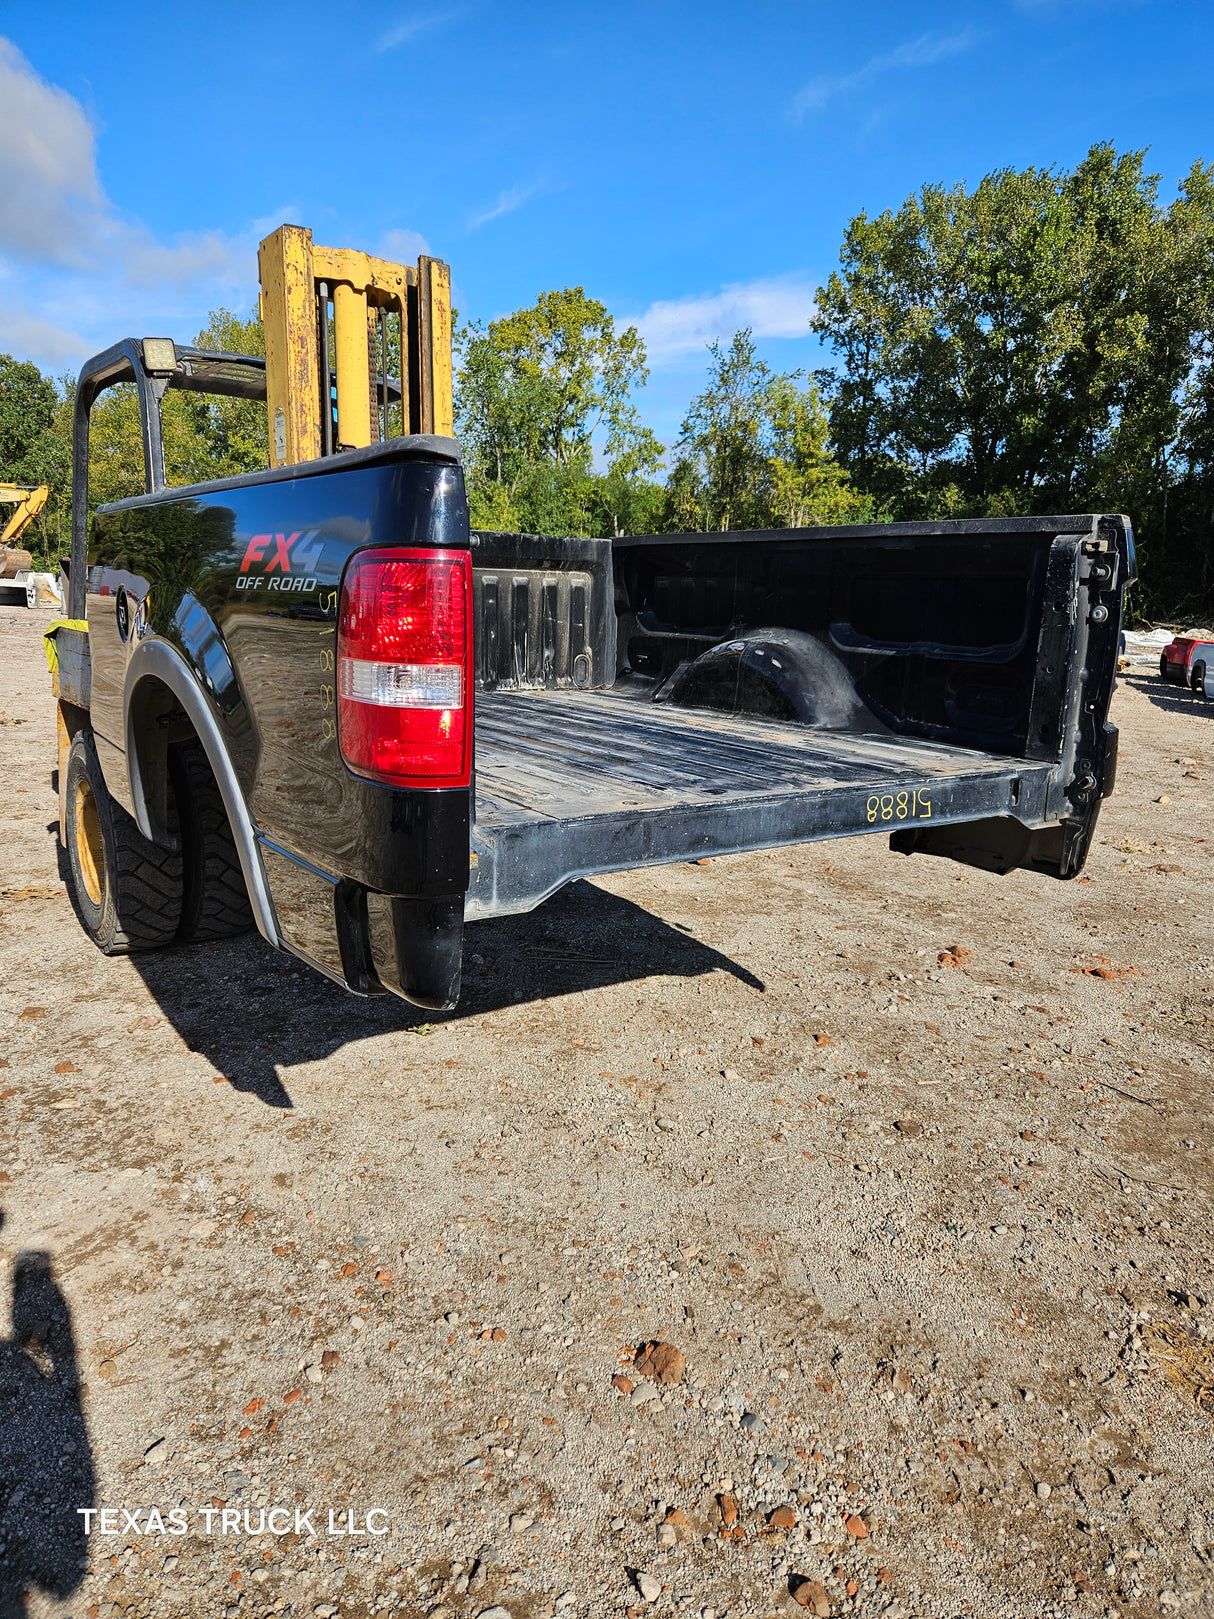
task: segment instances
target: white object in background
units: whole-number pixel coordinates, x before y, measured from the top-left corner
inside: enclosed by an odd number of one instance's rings
[[[64,598],[61,592],[59,580],[49,572],[32,572],[30,578],[36,589],[37,604],[51,606],[61,610],[64,606]]]
[[[57,581],[50,573],[21,570],[10,578],[0,581],[0,601],[7,605],[20,605],[23,593],[25,606],[30,609],[40,606],[53,608],[62,612],[63,600]]]
[[[1173,633],[1167,630],[1137,631],[1126,630],[1124,634],[1124,656],[1132,662],[1139,663],[1157,664],[1159,655],[1163,648],[1169,645],[1173,638]]]
[[[48,572],[21,570],[8,582],[11,586],[24,589],[26,598],[26,606],[31,609],[37,606],[48,606],[62,611],[63,601],[57,580]]]

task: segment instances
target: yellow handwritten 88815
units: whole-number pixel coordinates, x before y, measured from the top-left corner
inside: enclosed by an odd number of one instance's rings
[[[873,824],[882,821],[903,821],[916,818],[925,819],[932,817],[932,802],[928,795],[918,789],[882,795],[873,795],[868,798],[866,807],[868,824]]]

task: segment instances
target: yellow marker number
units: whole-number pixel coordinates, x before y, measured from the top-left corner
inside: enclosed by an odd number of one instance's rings
[[[323,741],[335,741],[337,737],[337,726],[335,717],[329,717],[335,708],[335,686],[325,681],[320,688],[323,716],[321,723],[321,736]],[[319,649],[320,668],[327,675],[335,670],[335,652],[332,644],[336,638],[336,628],[331,622],[318,632],[320,636],[331,644]],[[320,591],[318,598],[322,610],[335,618],[338,606],[338,595],[336,591]]]
[[[883,795],[873,795],[868,798],[866,808],[868,824],[876,824],[882,822],[904,821],[910,819],[929,819],[932,815],[932,802],[928,795],[916,789]]]

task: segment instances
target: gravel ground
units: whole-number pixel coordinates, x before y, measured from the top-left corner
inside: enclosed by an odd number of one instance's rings
[[[1019,872],[1003,880],[927,858],[903,859],[873,836],[578,883],[531,916],[470,927],[466,997],[449,1017],[349,997],[255,937],[128,960],[102,958],[83,935],[64,891],[55,820],[53,708],[39,642],[42,616],[0,609],[0,757],[7,815],[0,901],[0,1268],[13,1303],[0,1354],[0,1615],[417,1615],[527,1619],[652,1614],[731,1619],[790,1612],[874,1615],[1214,1614],[1214,1305],[1211,1125],[1214,707],[1138,676],[1118,690],[1122,779],[1102,816],[1088,875],[1069,886]]]

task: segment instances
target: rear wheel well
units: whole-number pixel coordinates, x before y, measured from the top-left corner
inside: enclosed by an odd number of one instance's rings
[[[177,848],[179,839],[172,828],[169,807],[168,749],[171,743],[198,740],[194,727],[171,688],[155,677],[146,676],[137,683],[129,698],[127,734],[132,744],[133,756],[128,763],[131,789],[137,808],[143,807],[154,842],[164,847]]]
[[[183,893],[178,942],[192,942],[234,935],[249,930],[254,921],[236,844],[220,790],[203,745],[190,727],[187,735],[168,742],[168,774],[182,838]]]
[[[157,638],[145,638],[134,648],[128,661],[125,694],[124,736],[131,805],[145,837],[175,835],[175,829],[153,821],[168,800],[167,757],[171,738],[183,735],[186,723],[192,726],[201,742],[218,787],[259,931],[274,947],[281,947],[282,939],[267,882],[255,824],[249,811],[245,786],[235,768],[227,742],[234,728],[247,724],[247,715],[217,715],[204,682],[175,646]],[[152,791],[144,787],[145,763]]]
[[[182,860],[183,898],[179,943],[232,935],[247,930],[254,922],[232,826],[202,740],[174,691],[163,681],[151,675],[141,678],[129,697],[127,733],[131,743],[130,782],[158,846],[178,850]]]

